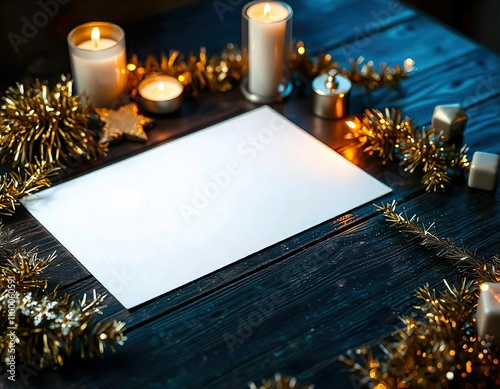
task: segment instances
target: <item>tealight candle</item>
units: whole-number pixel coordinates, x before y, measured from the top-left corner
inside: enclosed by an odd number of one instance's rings
[[[494,337],[493,344],[500,345],[500,283],[485,283],[481,285],[481,290],[476,315],[477,335],[484,340],[486,335]]]
[[[277,1],[266,2],[262,1],[248,3],[243,9],[244,46],[246,46],[248,54],[248,78],[246,87],[248,92],[247,98],[254,101],[267,103],[280,100],[291,92],[291,85],[289,81],[288,66],[291,37],[291,20],[293,12],[288,4]]]
[[[157,74],[148,77],[140,83],[138,90],[141,97],[142,97],[141,102],[143,108],[148,111],[155,113],[163,114],[175,111],[180,107],[182,99],[183,85],[175,78],[167,75]]]
[[[119,101],[126,88],[127,79],[126,66],[125,39],[123,30],[118,26],[110,23],[100,22],[93,22],[81,25],[72,30],[68,35],[68,42],[72,72],[76,87],[77,93],[87,95],[91,103],[99,107],[109,107],[115,102]]]

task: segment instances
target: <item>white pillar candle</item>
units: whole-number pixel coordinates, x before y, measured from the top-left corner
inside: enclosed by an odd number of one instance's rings
[[[248,20],[248,57],[249,61],[248,74],[248,88],[250,92],[262,96],[276,96],[279,92],[279,87],[283,77],[283,66],[287,64],[288,60],[285,56],[288,52],[286,45],[287,22],[291,17],[291,9],[282,3],[274,1],[269,2],[258,2],[249,6],[246,11],[246,16]]]
[[[108,107],[119,101],[126,89],[127,79],[126,64],[125,41],[124,32],[120,27],[110,23],[96,22],[82,25],[75,28],[68,36],[68,41],[72,71],[78,93],[87,95],[91,103],[99,107]]]
[[[500,283],[485,283],[481,285],[481,290],[477,308],[476,319],[477,335],[483,339],[488,335],[494,337],[493,344],[500,345]]]

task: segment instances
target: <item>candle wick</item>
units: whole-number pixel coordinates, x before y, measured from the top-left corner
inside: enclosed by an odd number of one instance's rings
[[[100,39],[100,32],[99,28],[95,27],[94,27],[91,33],[91,39],[94,43],[95,50],[96,49],[98,48],[98,44]]]

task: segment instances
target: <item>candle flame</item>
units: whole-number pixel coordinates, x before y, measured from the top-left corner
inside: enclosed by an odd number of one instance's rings
[[[91,40],[93,41],[96,48],[98,47],[98,45],[100,38],[100,31],[98,27],[94,27],[92,30],[91,35]]]
[[[264,16],[268,17],[267,16],[269,15],[271,8],[270,4],[268,3],[266,3],[264,7]]]

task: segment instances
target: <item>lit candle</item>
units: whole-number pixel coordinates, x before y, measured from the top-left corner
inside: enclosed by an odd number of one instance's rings
[[[493,344],[500,345],[500,283],[485,283],[481,285],[481,290],[477,308],[476,319],[477,335],[484,340],[486,335],[494,337]]]
[[[144,109],[154,113],[168,113],[174,111],[180,107],[184,86],[176,78],[166,75],[158,74],[147,77],[144,81],[142,81],[138,88],[139,93],[142,98],[141,102]]]
[[[101,22],[94,22],[81,25],[72,30],[68,36],[68,41],[72,71],[78,93],[87,95],[92,103],[99,107],[108,107],[120,100],[126,88],[127,79],[126,66],[125,39],[123,30],[114,24]]]
[[[261,96],[266,96],[271,97],[280,94],[280,84],[283,85],[283,76],[284,66],[288,65],[287,29],[287,24],[292,16],[292,10],[287,4],[275,1],[271,2],[260,2],[250,3],[244,10],[244,16],[248,21],[248,57],[249,61],[248,74],[248,86],[249,92]]]

